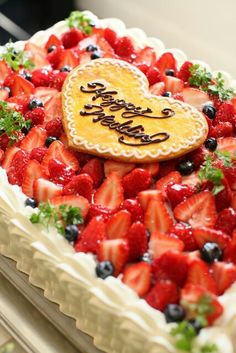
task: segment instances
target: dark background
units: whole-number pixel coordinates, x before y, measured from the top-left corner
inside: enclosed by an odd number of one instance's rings
[[[0,12],[2,13],[18,25],[23,29],[30,35],[42,29],[46,29],[57,22],[64,19],[69,15],[71,11],[75,9],[73,0],[38,0],[34,1],[26,0],[0,0]],[[13,36],[7,32],[2,28],[3,23],[1,20],[0,27],[0,44],[4,44],[9,41],[11,37],[13,41],[18,40],[23,38],[17,38]]]

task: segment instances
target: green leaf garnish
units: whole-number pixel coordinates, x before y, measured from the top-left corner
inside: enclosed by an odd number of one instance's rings
[[[190,86],[199,88],[203,91],[208,93],[212,96],[217,96],[221,101],[225,101],[229,100],[233,98],[235,91],[231,88],[225,88],[225,83],[221,73],[217,74],[216,78],[213,78],[212,73],[208,71],[207,70],[207,69],[202,67],[198,64],[193,64],[189,69],[191,75],[189,79],[189,82]]]
[[[177,324],[175,328],[174,326],[171,331],[171,335],[176,338],[175,344],[176,348],[180,349],[187,352],[191,352],[193,345],[193,341],[197,335],[196,332],[193,327],[188,321],[184,320],[183,321]]]
[[[186,301],[181,301],[181,303],[186,310],[191,313],[194,314],[195,319],[196,319],[200,322],[203,327],[204,327],[208,326],[207,315],[214,313],[215,309],[212,303],[212,298],[207,294],[206,294],[201,297],[197,303],[190,303]]]
[[[92,30],[94,26],[94,21],[88,15],[83,13],[79,11],[72,11],[70,15],[66,20],[69,27],[70,28],[77,28],[86,34],[91,34]]]
[[[0,55],[0,60],[4,60],[14,71],[18,71],[21,67],[27,69],[33,69],[34,65],[27,54],[24,51],[20,50],[16,50],[13,46],[11,42],[5,45],[5,49]]]
[[[198,353],[215,353],[219,352],[218,347],[217,348],[216,344],[211,343],[208,343],[204,344],[204,345],[200,347],[200,352]]]
[[[224,177],[224,175],[221,169],[215,168],[213,165],[213,160],[211,156],[206,156],[206,157],[205,161],[201,167],[200,172],[199,170],[198,175],[201,181],[207,180],[213,183],[215,187],[216,186],[223,186],[222,183],[221,183]],[[219,187],[218,189],[214,191],[215,196],[217,191],[217,192],[220,192],[222,189],[220,191]]]
[[[48,202],[44,203],[40,203],[37,212],[33,213],[30,217],[30,221],[33,223],[39,223],[44,225],[48,230],[50,226],[55,228],[61,235],[65,235],[65,227],[70,224],[78,225],[83,223],[83,217],[82,219],[80,208],[67,205],[63,204],[58,207],[53,205]]]
[[[232,158],[230,152],[226,151],[216,151],[215,154],[216,154],[218,159],[222,161],[225,167],[231,167],[232,165]]]
[[[18,140],[18,136],[17,132],[19,132],[24,128],[28,129],[30,127],[31,121],[29,120],[25,120],[22,114],[18,112],[13,109],[8,108],[7,103],[3,101],[0,101],[0,136],[5,133],[9,138],[11,144],[16,141]]]

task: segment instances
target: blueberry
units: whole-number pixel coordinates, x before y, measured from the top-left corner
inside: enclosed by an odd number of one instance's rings
[[[73,68],[67,65],[66,65],[60,68],[60,72],[70,72],[72,69]]]
[[[69,242],[73,242],[76,241],[76,240],[78,236],[78,229],[76,225],[70,224],[65,227],[65,237]]]
[[[56,49],[57,48],[56,45],[52,45],[48,48],[47,52],[50,53]]]
[[[109,261],[101,261],[103,262],[99,262],[96,267],[95,270],[97,277],[104,279],[114,274],[114,268],[113,264]]]
[[[177,304],[168,304],[165,309],[164,313],[166,320],[168,323],[173,322],[181,322],[179,321],[185,320],[184,319],[186,315],[185,309],[181,306]]]
[[[42,101],[37,98],[32,98],[34,99],[30,100],[29,105],[29,109],[32,110],[39,107],[43,107],[43,105]]]
[[[161,95],[164,97],[171,97],[172,95],[172,93],[168,91],[165,92]]]
[[[175,71],[173,69],[169,69],[165,71],[165,74],[168,76],[175,76]]]
[[[212,263],[221,259],[222,257],[222,251],[218,244],[213,242],[208,242],[206,243],[205,243],[200,252],[201,253],[201,257],[204,261],[208,263]]]
[[[210,104],[206,104],[204,105],[202,110],[205,115],[208,115],[206,116],[210,119],[214,119],[216,114],[216,110],[214,106]]]
[[[194,163],[192,161],[188,160],[184,160],[182,161],[177,165],[177,169],[180,173],[182,175],[189,175],[193,172],[194,168]]]
[[[25,206],[29,206],[33,208],[36,208],[38,205],[37,201],[33,198],[27,198],[25,201]]]
[[[153,262],[152,261],[151,255],[147,252],[145,252],[140,258],[139,260],[142,261],[149,263]]]
[[[212,152],[216,150],[217,146],[217,140],[215,138],[211,137],[212,138],[208,138],[204,143],[205,147],[210,151],[212,151]]]
[[[191,319],[187,321],[189,322],[189,324],[193,327],[197,335],[198,334],[199,334],[200,331],[203,327],[199,320],[197,319]]]
[[[53,136],[49,136],[49,138],[48,136],[45,142],[45,146],[48,147],[52,144],[50,143],[52,143],[57,140],[57,138]]]
[[[93,52],[90,57],[91,57],[91,60],[97,59],[101,57],[99,53],[97,52]]]
[[[86,49],[87,52],[93,52],[98,50],[98,47],[94,45],[91,44],[87,46]]]
[[[23,71],[21,74],[26,80],[31,81],[32,77],[31,73],[26,71]]]

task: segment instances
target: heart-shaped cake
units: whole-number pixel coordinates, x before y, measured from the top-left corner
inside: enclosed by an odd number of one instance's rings
[[[150,162],[154,160],[167,160],[184,154],[200,146],[207,136],[208,126],[205,118],[199,111],[187,104],[164,97],[159,97],[152,95],[148,92],[148,81],[145,75],[138,69],[126,62],[112,59],[100,59],[75,68],[68,76],[63,88],[63,110],[64,116],[63,121],[70,147],[80,151],[87,152],[109,158],[131,162]]]

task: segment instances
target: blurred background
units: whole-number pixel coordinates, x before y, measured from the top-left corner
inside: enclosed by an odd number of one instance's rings
[[[236,14],[236,0],[226,0],[222,1],[210,0],[121,0],[63,0],[59,2],[58,0],[49,0],[45,1],[41,0],[34,1],[28,0],[0,0],[0,43],[3,44],[11,38],[14,40],[19,39],[25,39],[40,29],[45,29],[58,21],[67,17],[71,10],[76,9],[89,9],[102,18],[107,17],[117,17],[123,20],[128,27],[139,27],[145,30],[148,35],[160,38],[165,44],[167,48],[176,47],[181,49],[186,53],[189,58],[200,59],[207,62],[214,69],[223,69],[228,72],[234,77],[236,77],[236,66],[235,62],[236,52],[236,40],[235,36]],[[21,28],[14,27],[15,24]]]

